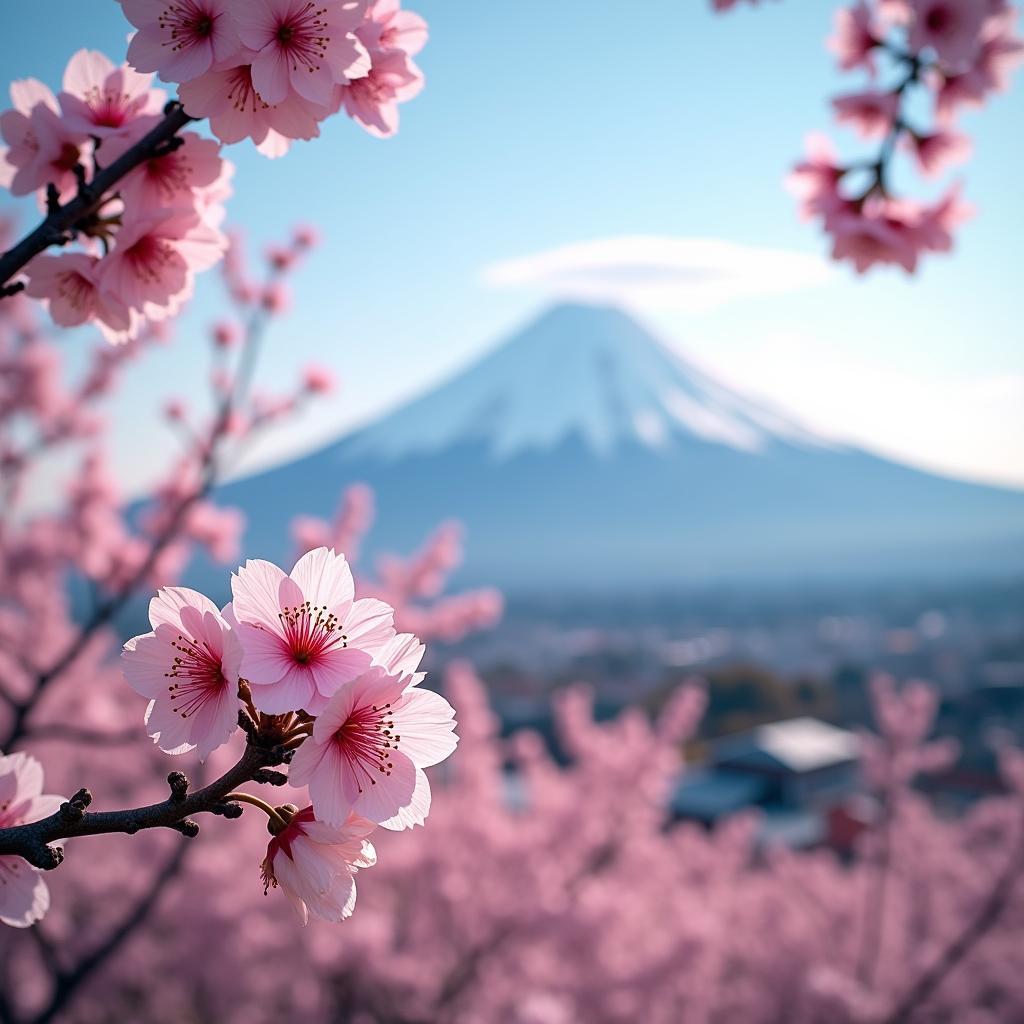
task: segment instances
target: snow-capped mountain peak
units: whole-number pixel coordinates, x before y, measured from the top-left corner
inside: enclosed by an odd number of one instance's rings
[[[525,451],[551,449],[574,435],[600,455],[629,444],[664,450],[689,437],[749,452],[762,451],[774,441],[818,447],[826,443],[786,416],[743,397],[721,385],[663,345],[628,315],[612,307],[561,305],[552,308],[492,352],[445,383],[351,437],[348,453],[393,459],[439,451],[465,444],[483,445],[495,459],[503,459]]]

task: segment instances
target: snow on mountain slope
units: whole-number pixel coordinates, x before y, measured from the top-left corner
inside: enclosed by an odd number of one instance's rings
[[[347,447],[347,456],[393,459],[442,451],[462,443],[482,444],[496,460],[531,450],[549,450],[575,434],[595,453],[605,454],[627,442],[654,449],[666,448],[682,437],[693,437],[749,452],[760,452],[775,441],[822,448],[827,443],[781,413],[744,398],[722,386],[656,340],[627,315],[614,308],[564,304],[551,309],[504,344],[444,384],[357,433]]]
[[[295,514],[330,516],[345,485],[362,480],[376,492],[378,516],[363,556],[414,549],[438,522],[454,517],[466,525],[470,553],[461,581],[526,589],[672,588],[702,582],[889,577],[895,574],[950,578],[958,573],[1019,572],[1024,568],[1024,493],[944,479],[848,446],[829,445],[790,418],[735,394],[660,344],[624,313],[610,308],[563,306],[550,310],[496,350],[434,390],[361,429],[295,461],[224,486],[219,496],[247,514],[246,552],[253,557],[288,558],[290,524]]]

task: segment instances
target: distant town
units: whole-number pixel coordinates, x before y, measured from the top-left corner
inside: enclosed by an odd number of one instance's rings
[[[471,656],[482,671],[506,729],[536,727],[557,752],[549,699],[560,686],[583,682],[593,688],[599,715],[610,716],[628,704],[639,704],[654,712],[679,682],[700,677],[708,686],[709,706],[672,803],[677,816],[710,824],[746,808],[760,809],[764,839],[801,847],[825,843],[842,850],[873,813],[856,771],[856,730],[872,727],[867,688],[871,672],[883,671],[900,680],[923,679],[938,687],[943,699],[936,733],[957,739],[962,752],[956,767],[928,781],[933,798],[953,810],[1000,788],[994,751],[1003,738],[1024,741],[1024,583],[980,582],[964,584],[752,592],[708,592],[643,599],[511,600],[503,624],[461,646],[432,652],[435,667],[452,657]]]

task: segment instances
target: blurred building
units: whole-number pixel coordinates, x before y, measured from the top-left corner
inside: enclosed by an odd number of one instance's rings
[[[857,737],[853,733],[808,716],[767,724],[714,742],[706,765],[684,776],[672,796],[672,810],[676,817],[698,821],[709,826],[742,809],[754,807],[761,811],[761,842],[803,848],[831,841],[830,824],[837,819],[835,814],[859,788]]]

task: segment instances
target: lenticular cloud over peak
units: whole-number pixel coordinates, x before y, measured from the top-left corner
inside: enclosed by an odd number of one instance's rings
[[[561,297],[700,312],[744,297],[788,292],[819,285],[833,277],[827,263],[814,255],[793,251],[743,245],[719,239],[652,236],[624,236],[567,244],[487,266],[482,273],[483,283],[496,288],[528,287]]]

